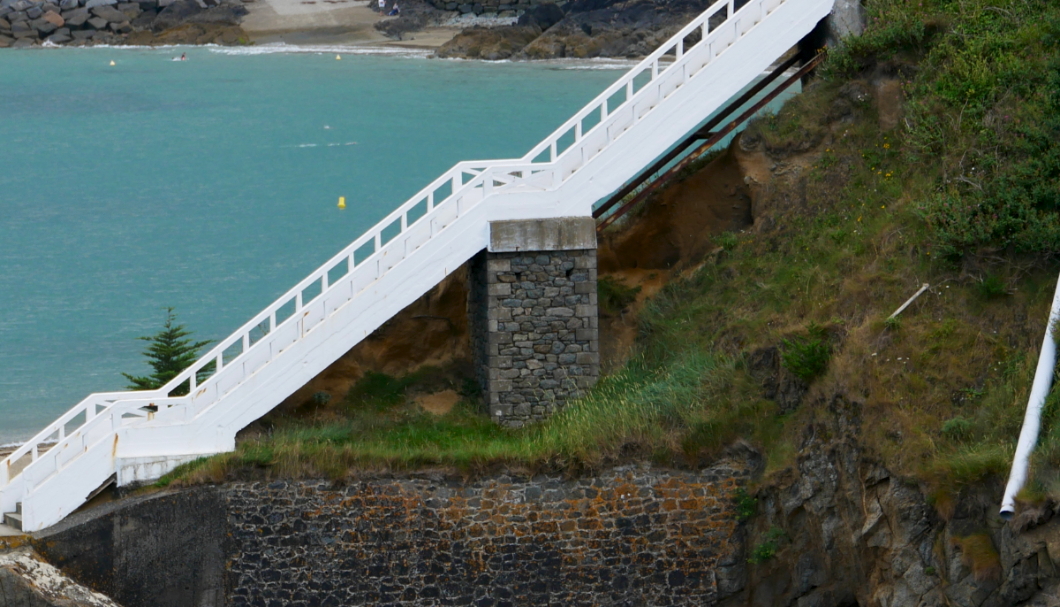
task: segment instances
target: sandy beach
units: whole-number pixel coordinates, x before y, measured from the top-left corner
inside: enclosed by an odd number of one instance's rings
[[[258,0],[246,4],[249,12],[240,25],[256,44],[280,43],[295,45],[324,45],[345,44],[414,48],[437,48],[454,37],[461,28],[431,27],[400,40],[389,39],[374,28],[375,24],[388,18],[370,9],[367,0]]]

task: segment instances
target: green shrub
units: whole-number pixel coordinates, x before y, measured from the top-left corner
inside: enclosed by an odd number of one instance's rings
[[[810,326],[808,336],[799,336],[783,340],[782,365],[805,382],[810,382],[821,374],[826,368],[831,355],[831,349],[824,330],[819,327]]]
[[[943,436],[950,440],[959,442],[967,439],[971,436],[973,428],[972,422],[961,417],[955,417],[943,423],[941,431]]]
[[[620,313],[633,303],[641,290],[641,286],[630,287],[612,277],[606,276],[599,278],[597,285],[599,306],[603,312],[614,315]]]
[[[757,498],[749,494],[744,487],[739,487],[734,494],[736,514],[736,518],[738,522],[745,522],[754,516],[757,510]]]
[[[772,527],[765,535],[765,540],[757,545],[752,551],[748,559],[748,563],[758,565],[770,559],[775,556],[779,548],[780,543],[787,535],[785,531],[778,527]]]

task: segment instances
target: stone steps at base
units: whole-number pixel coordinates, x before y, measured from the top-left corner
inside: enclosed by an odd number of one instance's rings
[[[4,513],[4,521],[5,525],[15,528],[17,530],[21,531],[23,526],[22,523],[22,515],[19,513]]]
[[[2,519],[2,526],[9,527],[21,534],[23,528],[22,509],[22,503],[18,502],[16,505],[15,512],[11,513],[4,513]]]

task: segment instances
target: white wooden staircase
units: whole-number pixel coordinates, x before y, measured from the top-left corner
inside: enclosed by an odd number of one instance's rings
[[[159,391],[93,393],[0,462],[0,514],[30,533],[56,523],[76,509],[113,477],[119,485],[156,479],[184,461],[235,449],[235,433],[273,408],[394,315],[487,246],[491,221],[591,215],[592,205],[621,186],[730,99],[792,47],[832,10],[833,0],[751,0],[736,12],[732,0],[717,2],[611,86],[522,158],[457,164],[253,318]],[[187,396],[175,396],[182,384],[191,387]]]

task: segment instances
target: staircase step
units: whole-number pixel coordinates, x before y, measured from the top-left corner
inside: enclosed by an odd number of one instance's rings
[[[4,523],[9,526],[14,528],[20,531],[23,529],[22,520],[22,515],[19,513],[4,513]]]

